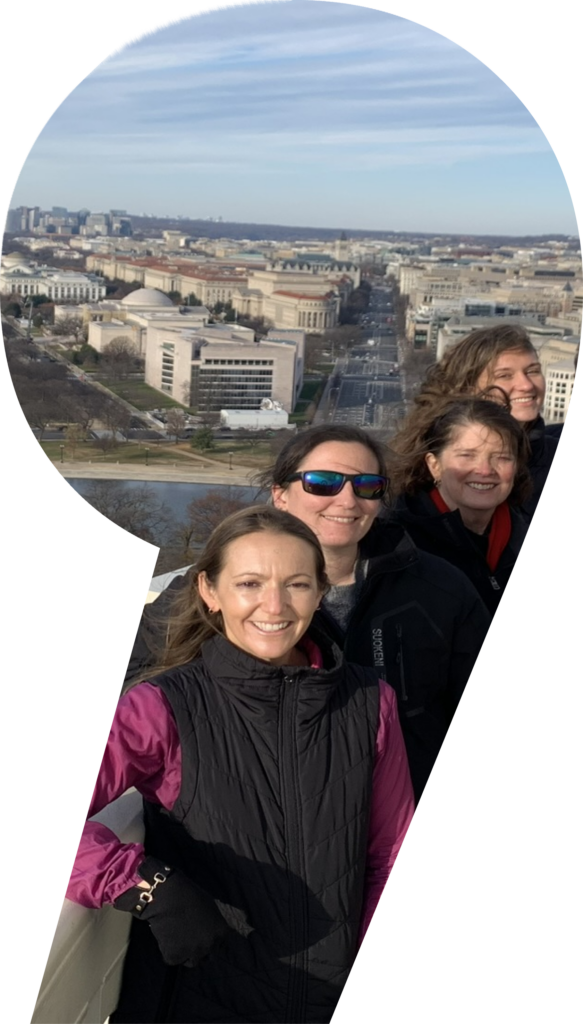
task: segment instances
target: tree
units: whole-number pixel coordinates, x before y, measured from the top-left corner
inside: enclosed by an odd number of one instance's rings
[[[100,360],[100,353],[88,343],[84,342],[79,349],[74,350],[71,356],[71,360],[75,365],[80,366],[91,364],[96,365]]]
[[[169,436],[175,438],[175,443],[177,443],[180,435],[184,432],[186,425],[185,413],[181,410],[176,408],[171,408],[166,415],[166,429]]]
[[[200,298],[198,298],[194,292],[190,292],[186,299],[186,303],[191,306],[201,306],[202,302]]]
[[[192,500],[187,507],[188,524],[192,527],[193,532],[190,538],[204,543],[216,527],[228,516],[233,513],[249,506],[249,501],[241,496],[239,492],[229,487],[224,490],[217,489],[208,491],[203,497]]]
[[[117,434],[126,432],[129,428],[131,423],[131,413],[125,405],[118,401],[111,399],[106,401],[102,411],[101,417],[114,440],[114,447],[117,446]]]
[[[371,286],[368,282],[363,280],[358,288],[354,289],[350,295],[345,306],[341,310],[339,319],[341,324],[356,324],[360,315],[361,315],[368,309],[370,298]]]
[[[163,542],[173,522],[173,516],[167,504],[157,498],[151,488],[146,484],[135,486],[118,481],[92,480],[82,495],[94,508],[111,521],[135,536],[157,545]]]
[[[137,281],[129,283],[119,279],[115,279],[106,285],[106,297],[116,300],[121,300],[134,291],[142,288],[143,284]]]
[[[16,301],[9,301],[4,307],[2,311],[4,316],[11,317],[20,318],[22,315],[22,308],[20,304]]]
[[[261,316],[255,317],[246,317],[239,315],[238,319],[238,323],[243,326],[248,327],[257,334],[262,335],[266,335],[269,328],[272,324],[267,321],[265,317]]]
[[[113,381],[123,380],[140,365],[137,348],[133,342],[126,336],[121,335],[113,338],[103,350],[100,363],[107,377]]]
[[[206,426],[197,430],[194,434],[191,440],[191,446],[196,450],[202,451],[211,449],[214,445],[214,435],[212,430]]]
[[[81,425],[77,423],[70,423],[65,430],[65,437],[67,446],[70,451],[72,456],[75,457],[78,445],[86,439],[85,431]]]
[[[176,290],[172,290],[166,293],[175,305],[182,305],[182,296],[180,292]]]
[[[73,337],[77,342],[82,338],[86,341],[87,331],[87,325],[80,316],[72,314],[68,314],[56,320],[52,328],[52,334],[65,337]]]
[[[53,401],[34,399],[22,404],[24,414],[29,425],[36,428],[38,432],[38,440],[43,441],[44,433],[50,423],[58,419],[59,413],[59,408],[55,398]]]
[[[428,370],[436,361],[435,354],[431,349],[425,348],[416,350],[411,348],[406,354],[402,364],[402,368],[405,384],[406,399],[411,399],[417,391],[420,385],[424,379]]]

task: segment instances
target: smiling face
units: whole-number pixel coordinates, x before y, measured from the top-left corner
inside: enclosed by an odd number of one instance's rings
[[[477,382],[477,388],[481,391],[493,386],[500,388],[505,392],[510,401],[510,409],[512,416],[520,422],[527,423],[537,418],[543,405],[545,393],[545,382],[540,363],[533,351],[510,350],[503,353],[495,360],[494,364],[483,372]]]
[[[306,493],[300,481],[295,481],[284,487],[275,485],[272,489],[273,500],[276,507],[286,510],[307,524],[315,533],[324,549],[355,548],[368,531],[380,509],[381,501],[356,498],[350,481],[346,481],[340,493],[332,497],[323,497]],[[357,442],[346,442],[330,441],[316,446],[297,467],[297,471],[320,470],[336,471],[346,474],[379,473],[378,460],[368,447]]]
[[[308,543],[297,537],[266,531],[262,531],[233,540],[226,548],[223,567],[214,585],[201,573],[198,583],[201,596],[211,611],[222,613],[225,637],[246,653],[276,665],[291,663],[293,649],[308,627],[322,596],[317,580],[314,549]]]
[[[516,460],[509,446],[498,433],[478,423],[454,429],[450,442],[438,455],[431,453],[426,456],[427,465],[434,480],[439,482],[439,491],[446,504],[452,511],[459,509],[463,516],[464,511],[490,513],[509,496],[513,488],[516,469]]]

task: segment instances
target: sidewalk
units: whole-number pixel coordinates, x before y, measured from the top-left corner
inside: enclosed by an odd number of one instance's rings
[[[138,466],[121,463],[98,464],[87,462],[73,462],[65,463],[53,462],[54,467],[66,478],[77,479],[127,480],[153,482],[197,483],[217,485],[246,486],[254,486],[252,479],[257,470],[251,469],[247,471],[196,467],[191,468],[187,465]]]

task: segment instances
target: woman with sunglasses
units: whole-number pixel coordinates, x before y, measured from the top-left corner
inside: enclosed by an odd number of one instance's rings
[[[273,467],[261,479],[271,489],[274,505],[291,513],[313,529],[322,547],[331,586],[313,620],[342,647],[348,661],[376,668],[395,689],[416,799],[420,798],[488,628],[490,618],[476,591],[464,575],[443,560],[418,551],[401,526],[377,519],[388,499],[387,450],[370,435],[358,427],[323,425],[292,437],[282,449]]]
[[[314,617],[314,623],[339,645],[350,662],[376,669],[395,689],[416,800],[420,798],[489,626],[490,615],[465,575],[442,559],[420,552],[400,526],[377,519],[388,503],[387,449],[363,429],[342,425],[322,425],[290,437],[278,456],[275,465],[259,478],[277,507],[289,511],[314,531],[323,549],[330,587]],[[162,631],[171,597],[188,585],[192,571],[175,579],[154,603],[145,607],[126,678],[139,676],[152,659],[151,651]]]

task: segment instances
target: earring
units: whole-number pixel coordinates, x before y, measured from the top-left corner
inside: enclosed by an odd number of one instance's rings
[[[433,481],[434,486],[437,488],[439,488],[441,484],[441,479],[439,478],[434,478]]]

